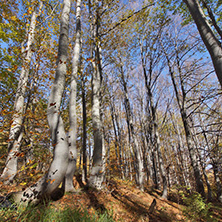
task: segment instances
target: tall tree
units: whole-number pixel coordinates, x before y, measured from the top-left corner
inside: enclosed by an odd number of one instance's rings
[[[102,123],[101,102],[102,72],[101,44],[101,39],[100,31],[102,2],[95,0],[93,5],[90,0],[88,2],[90,20],[91,22],[90,26],[91,26],[90,30],[91,34],[91,53],[92,73],[92,114],[93,134],[94,140],[93,159],[93,163],[91,172],[90,177],[88,182],[90,186],[100,189],[102,188],[102,184],[104,180],[105,167],[104,162],[105,152],[104,141],[104,137]]]
[[[22,52],[24,57],[23,59],[21,72],[16,93],[14,105],[14,113],[12,118],[12,122],[10,130],[8,148],[8,156],[6,161],[6,165],[2,174],[1,178],[7,181],[12,181],[15,176],[17,172],[17,168],[18,154],[21,144],[23,134],[22,130],[23,130],[22,126],[23,126],[25,102],[25,95],[27,87],[29,75],[29,71],[32,54],[32,46],[34,41],[35,35],[35,30],[37,21],[37,17],[40,15],[43,4],[41,0],[38,5],[33,3],[34,6],[31,18],[30,23],[29,29],[27,33],[26,48]]]
[[[68,151],[69,153],[68,141],[63,122],[61,115],[60,108],[65,85],[66,76],[66,72],[69,38],[68,40],[69,32],[69,21],[71,4],[71,0],[63,0],[63,6],[61,16],[60,32],[57,62],[57,65],[55,77],[51,90],[48,103],[47,113],[47,117],[51,135],[53,150],[53,160],[46,175],[41,178],[36,184],[28,188],[24,191],[15,194],[15,201],[18,202],[39,201],[39,199],[46,196],[49,197],[53,194],[60,184],[64,181],[67,170],[68,164]]]
[[[65,188],[66,192],[75,190],[73,184],[73,177],[76,169],[77,151],[76,145],[77,133],[76,101],[77,89],[77,81],[79,65],[80,58],[81,36],[81,0],[77,0],[76,7],[76,34],[75,45],[73,51],[72,67],[71,86],[70,98],[69,107],[69,121],[70,125],[69,134],[69,162],[66,174],[65,184]]]
[[[163,185],[163,191],[162,196],[163,198],[167,198],[167,186],[166,171],[164,167],[163,162],[162,154],[160,148],[160,142],[158,129],[157,116],[157,103],[155,106],[153,99],[152,86],[154,86],[161,72],[161,71],[154,77],[153,78],[154,74],[153,71],[155,67],[158,63],[160,61],[158,61],[161,57],[160,53],[155,54],[155,52],[161,51],[157,49],[156,48],[156,44],[157,38],[153,38],[150,42],[151,45],[146,45],[146,48],[148,48],[148,52],[146,51],[145,50],[143,46],[141,46],[141,56],[143,71],[144,76],[148,102],[147,103],[150,109],[151,118],[150,129],[151,138],[153,138],[152,143],[152,144],[154,148],[154,153],[155,151],[157,152],[159,169],[160,169],[160,173],[162,177]],[[147,72],[147,66],[149,67]],[[155,50],[150,49],[151,47]],[[151,80],[154,78],[156,80]]]
[[[127,124],[128,128],[129,140],[130,145],[132,140],[132,145],[135,158],[135,164],[136,178],[136,182],[139,187],[143,192],[144,188],[144,169],[142,151],[141,146],[139,145],[134,126],[133,119],[133,115],[131,107],[128,93],[127,82],[125,79],[123,64],[123,63],[120,57],[119,59],[120,61],[120,68],[121,82],[123,87],[124,97],[124,103],[126,114]]]
[[[222,86],[222,48],[221,43],[217,37],[217,34],[221,35],[221,31],[219,27],[217,25],[216,32],[218,33],[214,33],[202,9],[198,0],[183,0],[183,1],[187,6],[197,27],[203,41],[207,49],[210,54],[215,70],[216,73],[221,86]],[[213,24],[215,24],[215,21],[213,21]],[[222,4],[220,3],[218,2],[218,4]],[[219,34],[218,32],[219,29]]]
[[[200,168],[195,149],[195,145],[193,141],[191,127],[189,123],[189,117],[187,109],[187,95],[189,90],[186,90],[185,87],[186,83],[183,78],[182,65],[183,64],[181,58],[188,53],[187,52],[183,52],[183,45],[181,48],[180,40],[179,42],[178,36],[175,35],[174,40],[173,47],[174,51],[173,55],[172,53],[167,52],[167,48],[159,38],[161,46],[166,58],[168,67],[176,98],[180,113],[183,123],[186,139],[187,145],[189,152],[190,159],[194,174],[196,186],[196,190],[204,197],[205,197],[205,193],[201,174]],[[179,84],[177,84],[176,77],[176,73],[178,74],[179,78]],[[175,55],[175,60],[174,60],[170,57],[174,57]],[[194,48],[190,47],[190,50]],[[182,53],[182,55],[179,54]]]

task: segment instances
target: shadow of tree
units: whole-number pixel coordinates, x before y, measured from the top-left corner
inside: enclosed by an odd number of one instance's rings
[[[163,211],[155,211],[155,210],[151,213],[149,213],[149,208],[151,203],[144,203],[138,200],[138,198],[136,201],[136,195],[132,194],[134,193],[126,194],[123,192],[121,192],[121,189],[114,183],[112,183],[112,189],[113,187],[111,194],[112,196],[123,204],[127,210],[132,212],[133,215],[137,215],[133,218],[132,222],[143,221],[155,222],[158,221],[169,222],[173,221],[173,220],[170,215]]]
[[[95,192],[99,192],[98,191],[91,188],[90,188],[86,190],[86,193],[90,201],[90,204],[95,210],[100,211],[98,212],[102,214],[105,213],[107,210],[104,205],[104,204],[101,203],[98,199],[95,193]]]

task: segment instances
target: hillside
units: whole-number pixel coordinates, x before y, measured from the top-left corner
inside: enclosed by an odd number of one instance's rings
[[[68,205],[70,207],[83,207],[88,209],[91,214],[93,214],[95,210],[104,213],[105,209],[112,213],[115,221],[156,221],[183,221],[182,212],[179,205],[170,201],[164,200],[154,192],[151,194],[144,192],[142,192],[137,188],[133,186],[126,183],[119,183],[115,181],[111,181],[105,191],[97,191],[93,190],[81,191],[75,194],[69,194],[65,195],[62,199],[58,201],[53,203],[53,206],[58,207],[64,207]],[[149,213],[150,206],[155,198],[156,202],[156,205],[152,213]]]
[[[23,213],[19,213],[12,210],[7,215],[5,210],[1,210],[0,219],[4,218],[7,221],[48,221],[51,216],[46,215],[49,209],[51,209],[61,215],[66,209],[73,210],[80,209],[81,213],[88,217],[95,218],[99,218],[99,215],[103,215],[108,214],[110,219],[101,219],[98,221],[109,221],[140,222],[145,221],[154,222],[163,221],[167,222],[180,221],[222,221],[222,207],[217,205],[217,207],[214,205],[209,211],[212,216],[210,219],[205,220],[188,220],[184,214],[182,209],[185,209],[185,206],[180,205],[182,199],[175,193],[170,195],[174,201],[164,200],[157,194],[160,192],[147,187],[144,193],[142,192],[132,184],[130,182],[117,180],[111,180],[102,191],[95,190],[90,188],[86,189],[82,183],[79,183],[74,177],[74,182],[77,192],[75,193],[67,193],[62,197],[55,201],[53,201],[48,204],[38,205],[31,209],[27,208]],[[50,218],[50,221],[88,221],[77,216],[79,220],[59,219],[55,220]],[[157,204],[151,210],[153,201]],[[14,186],[13,191],[17,190],[19,187]],[[2,186],[2,190],[6,191],[6,187]],[[16,220],[22,216],[23,220]]]

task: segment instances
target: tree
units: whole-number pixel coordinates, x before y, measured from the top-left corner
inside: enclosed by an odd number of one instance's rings
[[[62,9],[60,29],[59,44],[57,61],[57,65],[54,83],[53,83],[49,98],[47,112],[48,123],[50,128],[53,150],[53,160],[47,174],[40,179],[37,183],[28,188],[24,191],[15,194],[14,198],[16,202],[26,202],[31,201],[36,202],[40,199],[44,197],[50,197],[53,193],[64,180],[67,171],[68,163],[68,153],[69,151],[68,142],[60,110],[61,103],[65,85],[66,73],[66,67],[68,52],[68,48],[69,20],[71,4],[71,0],[64,0]]]
[[[143,69],[143,73],[144,77],[147,96],[147,102],[150,116],[150,123],[147,124],[150,126],[148,131],[152,139],[153,155],[157,152],[157,157],[159,158],[154,158],[154,161],[156,161],[162,178],[163,184],[163,192],[162,197],[167,199],[167,184],[166,171],[164,167],[163,162],[162,154],[160,148],[160,142],[158,129],[157,116],[157,104],[154,104],[153,92],[152,91],[162,71],[161,62],[162,57],[160,47],[158,43],[158,38],[161,34],[162,28],[162,24],[160,21],[160,27],[157,28],[157,25],[152,26],[151,24],[149,27],[149,32],[144,33],[146,40],[142,40],[146,43],[141,42],[141,61]],[[157,31],[155,38],[152,34],[155,33],[154,26]],[[159,64],[158,70],[155,74],[155,69]]]
[[[40,15],[43,4],[41,0],[39,5],[34,5],[33,13],[32,14],[29,29],[27,33],[27,38],[26,47],[23,51],[24,58],[23,59],[21,72],[16,93],[14,105],[14,113],[12,118],[12,122],[10,130],[8,148],[8,156],[6,161],[6,165],[2,174],[1,178],[7,181],[12,181],[15,176],[17,172],[17,165],[18,155],[23,135],[23,126],[25,102],[25,95],[28,82],[29,74],[29,70],[32,54],[32,45],[34,41],[36,22],[37,24],[37,17]]]
[[[174,49],[167,52],[167,46],[163,44],[162,40],[159,39],[161,46],[166,58],[168,67],[176,98],[180,113],[183,123],[186,139],[186,141],[189,152],[190,159],[194,174],[196,186],[196,190],[205,198],[205,193],[200,168],[196,153],[195,146],[192,135],[187,106],[187,97],[190,90],[186,90],[185,85],[186,87],[186,82],[183,77],[183,69],[182,68],[184,63],[182,59],[189,51],[193,49],[193,46],[187,47],[186,53],[182,51],[186,40],[181,42],[176,34],[174,37],[167,34],[169,42],[172,37],[173,41],[172,45]],[[179,77],[178,85],[176,78],[177,73]],[[171,43],[166,43],[170,45]],[[171,53],[171,51],[174,52],[175,53]],[[184,75],[186,78],[186,73]]]
[[[73,181],[73,177],[76,169],[77,153],[76,143],[77,133],[77,126],[76,107],[77,81],[78,73],[80,57],[81,37],[81,22],[80,18],[81,14],[81,0],[78,0],[76,4],[76,34],[75,45],[73,51],[72,67],[71,86],[70,98],[69,107],[69,122],[70,126],[69,133],[69,162],[66,174],[65,181],[65,190],[66,192],[70,191],[74,191]]]
[[[99,0],[95,0],[93,5],[90,0],[88,2],[90,20],[91,50],[91,58],[90,58],[92,65],[92,113],[93,135],[94,139],[93,160],[93,164],[89,180],[88,182],[90,186],[100,189],[102,188],[102,184],[104,180],[105,172],[104,158],[105,156],[104,137],[102,124],[101,101],[102,73],[101,47],[100,31],[101,19],[101,10],[102,6]]]
[[[124,105],[126,114],[126,118],[128,129],[129,141],[130,145],[132,140],[132,144],[135,160],[136,182],[139,187],[143,192],[144,188],[144,169],[142,151],[137,139],[133,121],[133,115],[132,110],[130,104],[128,90],[127,86],[127,82],[125,78],[123,63],[120,56],[119,57],[120,62],[119,67],[120,67],[121,83],[123,87],[124,97]]]
[[[216,31],[214,32],[211,27],[202,9],[198,0],[183,0],[183,1],[187,6],[197,27],[203,41],[207,49],[210,54],[215,70],[216,73],[221,86],[222,86],[222,48],[221,43],[217,37],[216,35],[219,34],[221,37],[221,32],[220,27],[216,26]],[[214,26],[216,25],[215,21],[216,20],[211,21],[213,22]],[[218,5],[220,4],[222,3],[218,3]]]

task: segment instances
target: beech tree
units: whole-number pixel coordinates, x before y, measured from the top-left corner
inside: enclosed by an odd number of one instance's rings
[[[135,160],[135,164],[136,180],[137,184],[142,191],[144,190],[144,168],[142,152],[141,147],[138,142],[138,139],[137,139],[133,121],[133,115],[132,110],[129,99],[129,95],[128,91],[127,82],[125,78],[123,63],[121,59],[122,58],[119,58],[120,62],[120,72],[119,70],[121,77],[121,83],[123,87],[124,97],[124,105],[126,114],[126,118],[128,129],[129,141],[130,145],[132,140],[133,153],[134,153]]]
[[[22,52],[24,57],[23,58],[22,67],[20,76],[16,93],[14,105],[14,113],[10,130],[8,148],[8,156],[6,161],[6,165],[2,174],[1,178],[7,181],[12,181],[15,176],[17,172],[17,167],[18,155],[23,135],[23,130],[22,126],[23,126],[25,102],[25,95],[27,87],[29,75],[29,71],[32,54],[32,45],[34,41],[35,33],[35,29],[37,21],[37,17],[40,15],[43,4],[41,0],[39,5],[34,5],[29,28],[27,32],[27,37],[26,48],[24,48]]]
[[[195,145],[193,139],[190,121],[188,110],[187,98],[190,91],[190,89],[186,89],[186,74],[183,74],[184,72],[182,68],[185,62],[183,62],[184,58],[187,53],[195,47],[195,43],[191,46],[187,46],[186,52],[183,52],[183,48],[185,44],[186,40],[182,40],[178,39],[178,35],[175,34],[175,37],[168,33],[166,38],[170,41],[171,38],[172,42],[173,43],[167,43],[164,45],[161,39],[160,42],[163,51],[166,57],[168,67],[177,102],[183,123],[186,139],[186,141],[189,152],[191,163],[193,170],[196,184],[196,188],[199,193],[204,197],[205,197],[204,187],[201,172],[199,163],[196,152]],[[167,44],[171,50],[171,44],[175,52],[173,53],[167,48]],[[178,74],[180,80],[176,81],[176,74]]]
[[[150,119],[150,123],[147,124],[150,126],[148,131],[151,137],[153,148],[153,155],[157,157],[153,159],[158,163],[152,165],[155,169],[155,165],[159,168],[163,183],[163,190],[162,197],[167,199],[167,183],[166,172],[165,168],[163,164],[163,159],[160,146],[160,141],[158,129],[157,110],[158,101],[154,104],[153,88],[154,88],[162,71],[161,62],[162,56],[160,47],[158,43],[158,39],[161,35],[162,29],[161,18],[160,21],[160,25],[157,29],[157,25],[149,24],[149,30],[144,30],[144,36],[140,43],[141,53],[141,61],[143,69],[143,73],[144,77],[147,96],[147,106],[149,110]],[[154,32],[156,35],[156,37],[152,36]],[[159,64],[158,71],[155,70]],[[155,33],[154,26],[157,31]],[[149,21],[150,24],[153,21]],[[164,68],[164,63],[162,65]],[[157,175],[154,177],[157,178]],[[154,171],[156,174],[155,170]]]
[[[61,18],[60,31],[59,43],[56,72],[54,81],[49,98],[47,112],[48,123],[50,128],[53,150],[53,160],[47,174],[40,179],[37,183],[28,188],[24,191],[16,193],[14,196],[15,202],[38,202],[40,198],[46,197],[50,197],[53,193],[64,180],[67,171],[68,163],[68,156],[69,150],[68,141],[64,127],[63,121],[61,117],[60,108],[61,103],[64,89],[65,85],[68,47],[69,41],[68,42],[69,26],[69,20],[71,4],[71,1],[67,0],[64,0],[63,5]]]
[[[29,14],[26,18],[38,21],[36,26],[29,22],[25,40],[22,45],[26,47],[23,52],[24,56],[17,60],[15,55],[11,58],[10,49],[3,49],[0,44],[0,63],[4,68],[0,67],[6,77],[0,86],[4,85],[5,89],[0,89],[0,94],[5,94],[10,91],[11,98],[3,96],[0,114],[0,123],[6,121],[9,127],[11,114],[12,124],[9,141],[10,152],[1,178],[10,182],[18,171],[18,179],[24,179],[18,170],[16,162],[24,163],[35,156],[42,160],[35,163],[36,166],[46,165],[47,173],[41,172],[41,179],[31,178],[35,184],[14,195],[17,202],[37,202],[43,198],[56,199],[66,191],[75,191],[73,180],[77,168],[87,186],[102,189],[106,178],[112,183],[112,179],[124,179],[136,184],[143,192],[149,185],[163,191],[162,197],[166,198],[170,189],[191,191],[195,189],[204,196],[204,189],[208,189],[208,199],[214,199],[216,195],[211,188],[216,187],[218,200],[221,200],[220,166],[221,162],[221,102],[218,87],[211,78],[215,72],[203,49],[202,41],[192,24],[184,25],[184,18],[180,14],[172,15],[162,0],[140,8],[141,1],[124,1],[76,0],[72,5],[77,8],[73,16],[71,0],[64,0],[61,11],[46,1],[29,1]],[[219,41],[220,29],[210,9],[207,1],[202,0],[201,3],[209,13],[206,17],[212,26],[213,33]],[[6,141],[7,130],[0,124],[0,141]],[[1,31],[10,28],[0,23],[0,39],[7,40],[6,30],[3,36]],[[52,22],[44,23],[53,11],[59,16],[53,16]],[[14,84],[7,83],[6,70],[15,79],[10,79]],[[15,94],[11,88],[18,79],[18,88]],[[8,107],[9,115],[4,117],[3,107]],[[40,10],[43,4],[51,9],[46,12]],[[220,56],[213,51],[212,61],[217,56],[217,66]],[[14,95],[15,97],[15,112],[11,112]],[[21,65],[21,76],[14,70]],[[199,1],[183,0],[187,5]],[[212,48],[213,40],[207,34],[207,38]],[[25,150],[22,157],[18,152],[20,148]],[[51,138],[47,133],[47,119]],[[60,18],[60,31],[56,22]],[[0,4],[7,6],[7,2],[3,0]],[[18,40],[9,39],[16,45]],[[215,181],[208,179],[214,175]],[[60,36],[58,45],[56,36]],[[0,151],[4,152],[0,143]],[[215,49],[220,47],[215,43]],[[5,66],[11,62],[11,67]],[[86,164],[89,156],[89,166]],[[48,103],[45,101],[49,94]],[[50,153],[44,161],[46,154]],[[6,7],[10,16],[10,10]]]
[[[92,65],[92,113],[93,135],[94,139],[93,158],[93,163],[90,175],[89,182],[88,180],[89,185],[96,188],[101,189],[104,178],[105,169],[104,160],[105,154],[104,139],[104,135],[102,126],[101,99],[102,75],[102,69],[101,46],[101,41],[100,37],[101,31],[101,11],[103,7],[102,2],[95,0],[92,5],[90,0],[88,2],[90,23],[91,47],[91,58],[90,58]]]
[[[221,86],[222,86],[222,48],[221,43],[218,37],[216,36],[219,35],[221,39],[221,30],[218,25],[217,26],[216,20],[210,10],[210,8],[204,0],[203,1],[205,5],[208,9],[208,12],[212,23],[215,29],[215,32],[214,32],[205,15],[202,9],[198,0],[184,0],[182,1],[186,4],[195,23],[202,39],[207,49],[210,54],[215,70],[216,73]],[[222,4],[218,1],[218,6]]]
[[[81,0],[78,0],[76,4],[76,30],[75,45],[73,51],[72,68],[71,85],[70,100],[69,105],[70,103],[69,112],[69,122],[70,126],[69,133],[69,162],[66,174],[65,181],[65,188],[66,192],[75,190],[73,184],[73,177],[76,169],[77,153],[76,143],[77,135],[77,129],[76,104],[77,84],[77,80],[79,65],[80,58],[81,36],[81,22],[80,18],[81,14]]]

